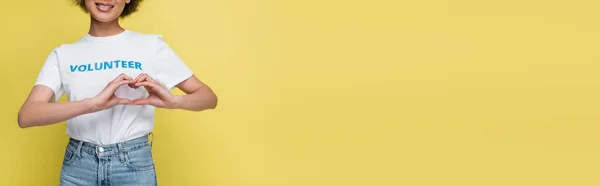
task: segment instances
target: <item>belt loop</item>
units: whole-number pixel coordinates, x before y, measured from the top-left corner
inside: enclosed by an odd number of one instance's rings
[[[76,155],[79,159],[80,158],[83,156],[81,155],[82,149],[81,151],[82,147],[83,141],[78,141],[78,145],[76,151]]]
[[[154,140],[154,135],[151,131],[148,135],[151,135],[152,137],[150,143],[151,148],[152,146],[152,144]]]
[[[125,157],[122,146],[122,143],[118,143],[117,145],[120,159],[121,162],[125,162]]]

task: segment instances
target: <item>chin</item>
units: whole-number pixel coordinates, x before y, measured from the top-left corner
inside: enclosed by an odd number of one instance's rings
[[[92,15],[93,19],[97,20],[96,21],[105,23],[114,21],[118,19],[118,16],[98,16]]]

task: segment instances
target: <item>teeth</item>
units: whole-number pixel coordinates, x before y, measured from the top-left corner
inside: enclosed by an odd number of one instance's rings
[[[101,5],[97,5],[101,8],[113,8],[114,6]]]

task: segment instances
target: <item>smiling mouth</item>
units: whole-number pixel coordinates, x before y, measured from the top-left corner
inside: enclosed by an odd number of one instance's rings
[[[115,7],[113,6],[115,5],[103,4],[99,3],[95,3],[100,10],[105,12],[110,10]]]

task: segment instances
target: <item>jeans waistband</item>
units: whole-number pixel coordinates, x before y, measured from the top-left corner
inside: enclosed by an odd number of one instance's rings
[[[78,154],[83,152],[100,157],[104,157],[120,155],[120,153],[131,151],[140,148],[151,145],[148,141],[148,135],[144,135],[144,136],[118,143],[113,144],[101,145],[89,142],[87,142],[71,138],[67,146],[67,148]]]

